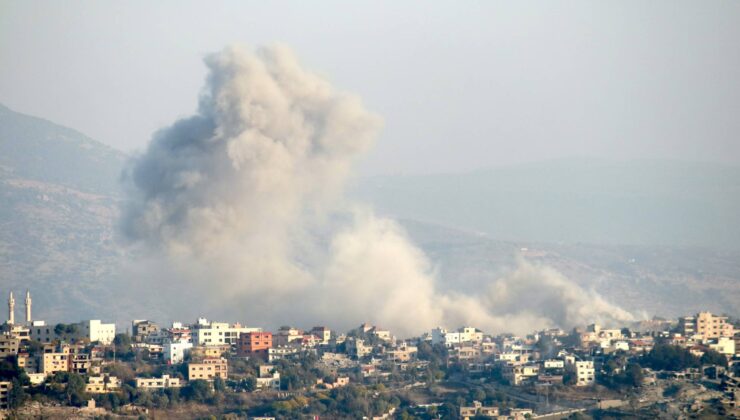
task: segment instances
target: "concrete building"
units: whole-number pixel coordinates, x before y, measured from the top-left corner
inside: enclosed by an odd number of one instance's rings
[[[100,376],[92,376],[88,377],[88,382],[86,385],[85,392],[93,394],[97,394],[115,392],[119,389],[121,384],[119,379],[114,376],[102,375]]]
[[[163,344],[163,357],[165,362],[171,364],[178,364],[183,362],[187,353],[192,349],[193,345],[191,342],[168,342]]]
[[[347,354],[359,358],[361,358],[372,354],[373,348],[372,346],[366,345],[364,344],[364,340],[355,338],[351,338],[347,340],[346,339],[345,343]]]
[[[221,345],[225,344],[232,345],[236,345],[241,333],[256,332],[261,331],[261,328],[245,327],[237,323],[232,325],[222,322],[209,322],[201,317],[191,330],[192,340],[195,345]]]
[[[55,352],[45,352],[40,357],[41,362],[40,365],[40,372],[47,376],[53,375],[57,372],[65,372],[69,371],[69,365],[70,357],[69,348],[64,347]]]
[[[189,363],[188,368],[188,380],[192,380],[201,379],[210,381],[217,377],[224,379],[226,379],[228,374],[228,361],[223,358],[208,358],[196,363]]]
[[[508,380],[511,385],[515,386],[519,386],[526,382],[535,380],[539,374],[540,370],[538,365],[531,364],[533,365],[506,365],[503,369],[503,377]]]
[[[727,321],[727,317],[714,315],[709,312],[701,312],[693,316],[679,318],[678,331],[685,337],[699,336],[702,339],[715,339],[721,337],[732,337],[734,333],[734,326]]]
[[[160,378],[135,378],[136,384],[136,388],[141,389],[156,389],[177,388],[182,386],[181,380],[178,378],[173,378],[168,375],[164,375]]]
[[[322,326],[318,326],[313,328],[310,332],[310,334],[314,335],[319,338],[320,344],[325,345],[329,344],[331,339],[331,330],[326,327]]]
[[[709,348],[727,356],[734,356],[736,352],[735,340],[733,338],[725,337],[723,336],[713,340],[707,344]]]
[[[443,344],[448,347],[451,347],[457,344],[468,343],[479,343],[483,341],[483,333],[472,327],[463,327],[458,329],[457,331],[451,332],[441,327],[438,327],[432,330],[432,344]]]
[[[594,361],[575,361],[576,385],[579,386],[584,386],[593,384],[595,380],[595,376]]]
[[[0,410],[6,410],[9,408],[8,401],[8,397],[10,390],[12,386],[12,382],[8,381],[0,381]]]
[[[276,371],[275,367],[271,365],[259,365],[259,375],[257,379],[256,377],[257,385],[256,383],[258,389],[269,390],[274,390],[276,391],[280,389],[280,373]]]
[[[237,347],[237,355],[244,357],[258,357],[267,360],[269,355],[269,350],[273,345],[271,332],[248,332],[240,335]]]
[[[140,343],[145,342],[147,337],[154,334],[158,333],[159,329],[156,323],[148,320],[132,320],[132,337],[134,342]]]
[[[285,347],[295,345],[300,345],[302,342],[304,337],[304,333],[302,330],[295,328],[285,326],[287,327],[281,327],[278,331],[273,337],[273,345],[276,347]]]
[[[116,328],[114,323],[107,324],[103,323],[99,320],[90,320],[86,321],[82,321],[74,325],[75,331],[66,337],[81,340],[88,340],[91,342],[99,342],[104,345],[109,345],[113,342],[116,332]],[[61,338],[55,331],[55,326],[46,325],[45,321],[34,321],[29,328],[30,332],[30,338],[43,343],[50,343]]]
[[[114,340],[116,332],[116,327],[114,323],[105,324],[98,320],[89,320],[87,321],[83,321],[78,324],[80,328],[78,333],[80,338],[85,338],[92,342],[99,342],[104,345],[110,345]]]
[[[19,338],[4,334],[0,335],[0,358],[4,358],[8,356],[18,354],[20,344],[20,340]]]

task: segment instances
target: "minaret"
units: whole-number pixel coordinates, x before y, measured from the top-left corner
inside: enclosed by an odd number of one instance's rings
[[[9,295],[8,304],[9,313],[8,324],[12,325],[13,323],[14,325],[14,312],[15,302],[12,291],[11,291]]]
[[[29,326],[32,322],[32,302],[30,292],[27,288],[25,300],[26,320],[26,322]]]

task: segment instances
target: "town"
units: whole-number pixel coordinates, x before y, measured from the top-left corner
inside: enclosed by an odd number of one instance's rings
[[[137,418],[306,418],[466,418],[522,419],[537,418],[613,418],[629,416],[674,418],[707,415],[738,417],[740,393],[739,333],[733,319],[704,312],[671,320],[656,318],[622,326],[585,325],[568,331],[556,328],[533,332],[525,336],[502,333],[492,335],[469,325],[456,329],[435,328],[413,338],[399,338],[383,327],[365,324],[344,333],[316,325],[306,330],[286,325],[271,332],[258,327],[199,318],[193,323],[176,322],[163,327],[151,320],[133,320],[123,333],[114,324],[94,320],[55,324],[33,319],[31,292],[25,292],[23,321],[15,318],[16,302],[11,291],[8,301],[8,315],[0,337],[0,407],[5,415],[21,417],[66,418],[132,417]]]

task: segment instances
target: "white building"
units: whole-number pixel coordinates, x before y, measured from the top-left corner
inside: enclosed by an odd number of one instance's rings
[[[193,346],[193,344],[189,342],[169,342],[163,344],[163,357],[165,362],[172,364],[178,364],[183,362],[186,354]]]
[[[227,344],[232,345],[236,344],[241,333],[256,332],[261,332],[262,328],[248,327],[244,327],[237,323],[232,325],[222,322],[212,322],[208,323],[206,319],[200,318],[197,324],[193,326],[192,333],[192,340],[195,345],[222,345]]]
[[[577,380],[576,385],[579,386],[584,386],[594,384],[595,376],[594,361],[575,361],[575,371]]]
[[[564,369],[565,365],[564,361],[559,359],[549,359],[544,361],[544,368],[547,369]]]
[[[432,330],[432,344],[444,344],[445,346],[450,347],[456,344],[467,343],[473,343],[482,342],[483,338],[483,333],[478,331],[475,327],[463,327],[454,332],[450,332],[443,328],[439,327]]]
[[[108,345],[112,343],[115,337],[116,331],[116,327],[114,323],[107,324],[103,323],[99,320],[88,320],[74,324],[77,330],[69,336],[73,338],[78,339],[86,339],[92,342],[100,342],[101,344]],[[29,331],[31,339],[44,343],[49,343],[59,338],[55,331],[55,326],[48,325],[43,321],[33,321],[29,327]]]
[[[91,342],[100,342],[101,344],[108,345],[112,343],[115,337],[116,331],[115,323],[105,324],[98,320],[90,320],[88,321],[83,321],[78,324],[80,328],[79,334],[81,338],[87,338]]]
[[[170,388],[181,387],[181,380],[178,378],[173,378],[168,375],[164,375],[160,378],[135,378],[136,382],[136,388],[145,389],[161,389]]]
[[[720,337],[708,343],[709,348],[718,352],[724,355],[735,355],[736,351],[736,344],[733,338],[724,337]]]

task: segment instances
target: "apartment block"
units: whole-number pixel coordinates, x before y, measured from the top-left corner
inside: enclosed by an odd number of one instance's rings
[[[226,359],[222,358],[208,358],[196,363],[190,363],[188,366],[188,380],[192,380],[201,379],[210,381],[217,377],[224,379],[226,379],[228,374],[228,363]]]
[[[245,357],[259,357],[267,361],[269,350],[273,344],[271,332],[250,332],[248,333],[243,333],[240,335],[237,347],[237,355]]]

